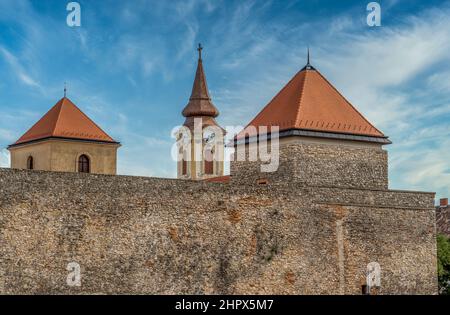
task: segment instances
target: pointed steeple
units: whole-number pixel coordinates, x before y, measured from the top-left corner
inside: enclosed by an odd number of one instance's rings
[[[219,112],[212,102],[209,93],[206,78],[203,67],[202,60],[202,52],[203,48],[200,43],[198,49],[199,56],[198,60],[198,64],[193,86],[192,91],[189,102],[184,109],[182,113],[184,117],[202,116],[215,117],[219,116]]]

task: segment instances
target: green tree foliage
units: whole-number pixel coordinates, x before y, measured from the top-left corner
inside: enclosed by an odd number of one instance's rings
[[[444,235],[440,234],[437,237],[437,246],[438,266],[438,270],[439,288],[440,294],[450,295],[450,239]]]

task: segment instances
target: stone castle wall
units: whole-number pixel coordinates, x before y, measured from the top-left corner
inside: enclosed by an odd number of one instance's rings
[[[450,206],[442,207],[438,206],[437,208],[436,206],[436,217],[437,233],[439,233],[448,236],[446,237],[450,237]]]
[[[382,265],[382,294],[432,294],[437,293],[434,194],[410,192],[310,186],[296,180],[274,181],[264,185],[235,178],[229,183],[211,183],[136,177],[23,171],[0,169],[0,293],[65,293],[69,294],[102,293],[193,294],[201,293],[234,294],[360,294],[368,263],[375,261]],[[72,261],[81,265],[81,287],[67,286],[67,266]]]
[[[260,173],[261,162],[248,162],[248,157],[258,149],[253,145],[245,150],[245,161],[235,161],[231,166],[231,173],[235,181],[248,182],[254,182],[259,178],[266,178],[272,182],[283,181],[295,181],[305,185],[318,186],[328,186],[348,188],[380,189],[384,190],[388,189],[388,159],[387,152],[380,147],[358,147],[347,145],[343,145],[338,142],[335,144],[295,143],[280,144],[279,166],[277,171],[272,173]]]

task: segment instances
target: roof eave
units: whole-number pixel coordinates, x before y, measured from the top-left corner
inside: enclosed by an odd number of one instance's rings
[[[30,144],[37,143],[49,140],[55,140],[74,141],[85,142],[89,143],[107,144],[121,146],[121,143],[116,141],[97,140],[93,139],[89,139],[73,138],[67,137],[49,136],[51,137],[46,137],[22,142],[9,145],[8,145],[7,149],[13,148]]]
[[[289,129],[287,130],[283,130],[279,132],[279,138],[283,138],[293,136],[298,136],[318,138],[332,139],[336,140],[357,141],[361,142],[376,143],[382,145],[388,145],[393,143],[385,136],[374,136],[357,134],[345,133],[338,133],[321,131],[302,129]],[[234,139],[226,146],[233,146],[243,144],[247,144],[257,142],[260,135],[252,136],[238,139]],[[268,133],[267,136],[267,140],[270,140],[272,134]]]

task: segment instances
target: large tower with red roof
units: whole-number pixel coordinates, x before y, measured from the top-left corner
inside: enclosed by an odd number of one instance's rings
[[[306,183],[311,185],[387,189],[388,185],[388,175],[387,152],[381,147],[391,143],[385,135],[371,123],[316,69],[310,64],[308,55],[308,62],[275,96],[247,126],[235,138],[234,145],[237,152],[235,160],[231,165],[231,176],[236,180],[258,181],[265,183],[282,178]],[[274,156],[278,164],[275,170],[267,172],[261,171],[261,165],[268,164],[261,160],[249,161],[249,152],[260,151],[262,138],[268,138],[267,146],[274,142],[279,143]]]

